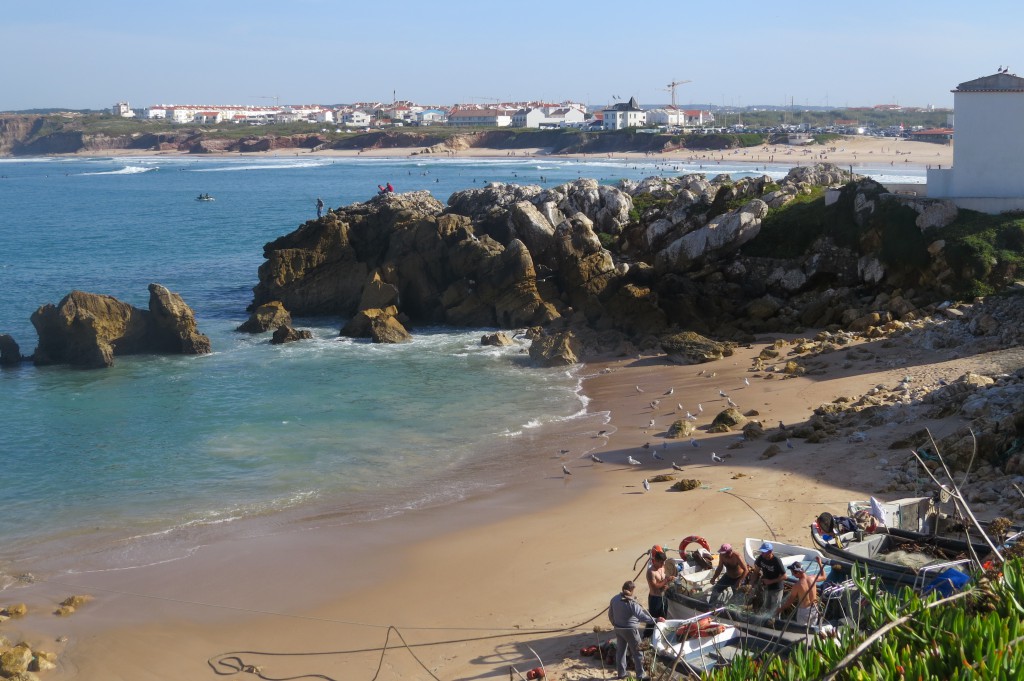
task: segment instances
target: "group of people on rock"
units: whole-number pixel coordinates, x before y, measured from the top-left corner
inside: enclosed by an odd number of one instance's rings
[[[384,185],[378,184],[378,196],[395,192],[395,188],[390,181]],[[315,203],[317,218],[322,218],[325,205],[322,198],[318,197]]]

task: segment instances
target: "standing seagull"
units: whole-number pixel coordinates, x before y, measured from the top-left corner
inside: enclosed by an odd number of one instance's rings
[[[750,386],[750,384],[749,379],[745,377],[744,380],[744,385],[749,386]]]
[[[642,388],[638,385],[635,387],[637,393],[641,393],[644,392]]]
[[[669,396],[673,394],[674,393],[674,389],[675,388],[671,387],[664,393],[664,395]]]
[[[690,442],[691,446],[695,448],[699,447],[699,444],[695,437],[691,437]]]
[[[658,450],[654,450],[652,453],[653,458],[656,460],[664,460],[662,456],[656,451]]]
[[[599,463],[604,463],[604,461],[595,454],[590,454],[590,457],[594,462]]]
[[[677,411],[684,411],[684,408],[682,404],[681,403],[677,403]]]
[[[648,427],[649,429],[653,429],[655,426],[655,420],[653,419],[652,418],[649,422]]]
[[[567,466],[563,464],[562,466],[563,474],[566,475],[572,475],[571,471],[567,468]]]
[[[640,461],[637,460],[630,455],[628,455],[627,458],[627,463],[631,465],[637,466],[642,465]]]
[[[720,463],[725,462],[723,458],[717,455],[717,453],[713,452],[712,451],[711,457],[712,461],[716,463]]]
[[[645,491],[650,491],[650,485],[647,479],[645,478],[642,483],[643,487]]]
[[[703,413],[704,410],[702,404],[700,403],[699,402],[697,406],[698,412],[699,413]]]
[[[786,441],[786,445],[788,449],[792,449],[795,447],[791,441],[787,438]]]
[[[728,406],[735,408],[739,406],[734,401],[730,398],[732,397],[727,397],[727,402]]]
[[[674,462],[672,464],[672,468],[675,470],[679,471],[683,471],[684,467]]]
[[[728,397],[728,394],[723,391],[724,390],[719,389],[719,393],[720,397]]]

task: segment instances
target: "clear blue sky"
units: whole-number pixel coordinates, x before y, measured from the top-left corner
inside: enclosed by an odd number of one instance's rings
[[[700,3],[629,3],[600,0],[491,2],[484,0],[394,0],[373,3],[336,0],[169,0],[52,0],[42,3],[0,2],[0,110],[52,107],[107,108],[120,99],[140,108],[158,103],[269,104],[276,95],[282,103],[334,103],[397,98],[439,104],[497,99],[571,99],[592,104],[609,104],[613,94],[648,104],[669,102],[665,87],[671,80],[692,80],[678,89],[678,101],[729,105],[778,104],[856,106],[895,102],[912,106],[952,106],[951,90],[957,83],[993,73],[1000,64],[1024,75],[1024,57],[1019,32],[1024,24],[1024,2],[864,1],[856,3],[728,2]]]

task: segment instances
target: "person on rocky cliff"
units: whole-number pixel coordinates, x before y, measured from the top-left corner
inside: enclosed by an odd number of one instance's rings
[[[324,206],[322,199],[319,196],[316,201],[317,219],[321,218]]]

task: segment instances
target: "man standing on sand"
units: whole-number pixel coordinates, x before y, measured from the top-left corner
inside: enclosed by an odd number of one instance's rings
[[[640,649],[640,635],[637,627],[640,622],[654,623],[655,619],[643,609],[633,596],[636,586],[632,580],[624,582],[621,592],[612,598],[609,605],[608,615],[616,636],[616,667],[618,680],[626,678],[627,672],[627,655],[631,655],[636,673],[641,680],[646,681],[651,677],[643,674],[643,659]],[[665,621],[663,617],[658,617],[657,622]]]
[[[648,611],[652,617],[665,617],[667,613],[667,606],[665,598],[665,593],[672,580],[666,574],[665,564],[667,556],[660,545],[656,545],[652,548],[651,557],[651,563],[646,572],[646,577],[649,588],[648,605]],[[654,623],[650,623],[646,626],[643,637],[648,639],[653,635]]]
[[[736,589],[748,575],[749,568],[741,556],[735,552],[730,544],[726,543],[719,548],[719,564],[714,573],[711,580],[713,586],[709,601],[710,607],[717,607],[722,594],[728,588]],[[724,568],[725,574],[721,579],[717,578]]]
[[[764,593],[764,600],[761,612],[771,614],[777,611],[781,604],[786,571],[781,559],[774,555],[772,543],[767,541],[762,543],[759,549],[760,554],[755,561],[753,570],[756,575],[756,582],[762,585]]]
[[[793,587],[785,601],[775,612],[775,616],[779,617],[781,613],[791,606],[796,605],[795,623],[806,626],[815,626],[819,624],[817,605],[818,601],[817,583],[826,580],[822,559],[818,555],[817,562],[819,569],[818,574],[813,577],[807,575],[801,563],[797,562],[790,566],[790,570],[797,579],[797,583]]]

